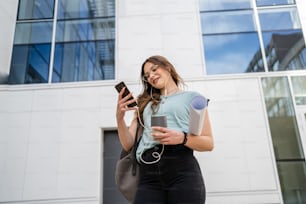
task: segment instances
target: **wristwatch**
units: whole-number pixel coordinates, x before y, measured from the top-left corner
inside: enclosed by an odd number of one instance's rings
[[[187,133],[183,131],[184,137],[184,139],[182,143],[184,146],[187,142],[187,138],[188,134]]]

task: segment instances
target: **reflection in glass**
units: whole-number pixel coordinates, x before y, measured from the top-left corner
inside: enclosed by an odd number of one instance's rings
[[[59,0],[58,22],[57,23],[56,40],[53,71],[52,78],[52,82],[88,81],[93,80],[97,80],[114,79],[114,50],[115,28],[115,2],[111,0],[98,1],[80,0],[71,1],[67,0]]]
[[[263,31],[262,35],[265,48],[268,70],[271,71],[297,70],[306,69],[305,48],[305,41],[302,33],[299,19],[296,8],[283,8],[281,9],[267,9],[259,11],[259,15],[261,27]]]
[[[306,163],[302,161],[292,161],[290,162],[278,162],[277,165],[279,175],[280,179],[281,189],[282,187],[283,200],[285,204],[305,204],[306,202]]]
[[[237,32],[244,32],[255,31],[257,30],[254,22],[253,11],[237,11],[233,12],[225,12],[201,13],[202,33],[205,34],[228,33]]]
[[[264,71],[261,54],[258,52],[258,60],[252,64],[252,60],[259,47],[259,41],[257,33],[241,33],[239,34],[217,35],[212,35],[204,36],[203,38],[205,54],[205,58],[207,74],[228,74],[233,73],[256,72],[260,72]],[[251,66],[253,67],[252,69],[248,68]]]
[[[114,49],[114,40],[108,41],[99,41],[87,42],[65,43],[57,43],[55,50],[54,65],[52,78],[52,82],[61,82],[82,81],[101,80],[110,79],[114,79],[114,55],[113,57]]]
[[[53,26],[52,22],[35,22],[31,23],[17,23],[16,26],[15,36],[14,40],[14,44],[21,44],[50,43],[52,38],[52,30]]]
[[[291,77],[293,92],[295,99],[296,105],[306,105],[306,88],[305,90],[306,84],[306,76],[295,76]]]
[[[251,0],[200,0],[200,11],[204,11],[223,10],[227,10],[240,9],[244,9],[251,8],[252,6]]]
[[[262,85],[264,93],[266,107],[272,139],[279,175],[284,202],[285,204],[290,203],[294,204],[301,203],[305,203],[306,188],[305,187],[306,184],[305,179],[306,174],[305,167],[305,159],[299,131],[297,127],[297,123],[288,81],[289,80],[285,77],[262,78]]]
[[[111,17],[115,16],[115,1],[113,0],[103,0],[99,1],[85,0],[59,0],[58,15],[58,19],[75,19],[84,18],[105,17]]]
[[[305,43],[303,35],[301,30],[291,30],[293,31],[265,32],[263,34],[263,40],[264,42],[267,61],[269,71],[297,70],[306,69],[306,54]]]
[[[57,23],[56,42],[71,42],[76,41],[97,40],[105,40],[114,39],[115,35],[115,22],[114,18],[108,18],[106,19],[81,20],[60,21]]]
[[[16,26],[13,51],[11,61],[10,75],[8,81],[13,84],[32,83],[47,83],[49,78],[50,57],[53,61],[52,82],[59,82],[94,80],[114,79],[115,17],[115,0],[19,0],[18,19]],[[55,52],[51,53],[50,48],[52,43],[53,29],[56,30],[55,37]],[[53,27],[56,18],[57,20],[55,29]],[[57,8],[53,8],[56,1]],[[55,18],[54,13],[58,14]]]
[[[13,49],[12,59],[10,72],[8,84],[15,84],[38,83],[46,83],[48,82],[50,50],[51,44],[33,44],[31,45],[15,45]]]
[[[257,7],[258,6],[271,6],[282,5],[295,4],[295,1],[293,0],[256,0]]]
[[[54,0],[19,0],[18,20],[31,19],[40,19],[53,18],[54,6]]]
[[[285,8],[279,9],[281,8],[273,9],[269,9],[259,10],[259,15],[260,23],[262,31],[282,30],[286,29],[284,30],[290,29],[288,30],[295,29],[301,29],[301,25],[299,19],[298,13],[296,8],[293,8],[289,7],[291,8]]]

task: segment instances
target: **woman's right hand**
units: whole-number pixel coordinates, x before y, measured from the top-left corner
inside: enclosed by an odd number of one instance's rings
[[[132,93],[129,93],[127,96],[123,97],[123,92],[124,94],[125,86],[120,92],[118,95],[117,105],[117,109],[116,114],[117,120],[120,120],[124,118],[125,114],[126,111],[135,110],[137,109],[137,106],[132,107],[128,107],[128,105],[133,103],[137,101],[136,100],[134,97],[132,100],[128,100],[132,97]]]

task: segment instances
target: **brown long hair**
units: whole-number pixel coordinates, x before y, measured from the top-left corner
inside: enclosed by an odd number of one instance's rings
[[[141,120],[143,120],[143,112],[147,104],[151,101],[152,101],[152,105],[151,107],[153,111],[154,111],[159,104],[160,102],[160,98],[161,94],[160,90],[153,87],[147,82],[143,80],[142,81],[144,74],[144,67],[147,62],[150,62],[160,67],[168,70],[172,78],[177,86],[183,85],[184,83],[181,77],[179,76],[174,67],[165,57],[159,55],[155,55],[150,57],[144,61],[141,67],[141,79],[143,87],[143,91],[138,97],[138,104]]]

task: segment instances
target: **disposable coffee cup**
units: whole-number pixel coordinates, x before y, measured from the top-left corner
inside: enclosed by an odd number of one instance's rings
[[[151,126],[156,126],[167,127],[167,117],[163,115],[161,116],[152,116],[151,119]]]
[[[163,115],[161,116],[152,116],[151,119],[151,127],[154,126],[167,127],[167,117]]]

